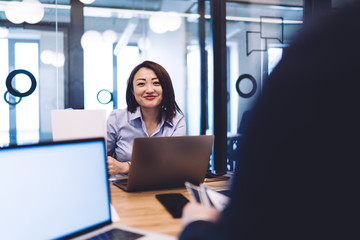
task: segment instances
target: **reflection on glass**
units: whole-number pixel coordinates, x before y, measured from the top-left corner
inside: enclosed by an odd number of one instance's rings
[[[268,51],[268,74],[270,74],[276,66],[281,59],[282,57],[283,49],[281,48],[269,48]]]
[[[17,141],[18,144],[30,143],[39,142],[39,86],[35,90],[31,95],[24,97],[18,105],[16,105],[16,119]],[[23,42],[19,42],[15,44],[15,69],[24,69],[32,73],[39,84],[39,47],[38,43],[28,42],[30,43]],[[25,92],[30,88],[31,84],[30,79],[26,75],[22,74],[18,74],[15,78],[16,78],[15,85],[17,90],[21,92]]]
[[[301,27],[303,14],[303,10],[302,6],[279,6],[276,4],[260,4],[227,2],[226,7],[227,20],[226,25],[227,59],[228,70],[227,74],[228,78],[228,91],[230,94],[230,101],[228,105],[228,133],[236,134],[244,112],[252,109],[254,102],[261,91],[261,87],[259,87],[254,96],[249,98],[242,98],[235,92],[236,81],[241,74],[250,74],[256,79],[257,85],[262,87],[263,78],[268,75],[281,57],[281,48],[274,48],[271,46],[281,46],[286,45],[290,42],[295,32]],[[245,92],[249,92],[252,86],[248,81],[243,81],[240,87]]]
[[[8,72],[9,67],[8,58],[8,40],[6,39],[0,39],[0,53],[1,51],[0,58],[0,114],[0,147],[9,144],[9,105],[4,101],[3,97],[6,91],[7,91],[5,83]]]

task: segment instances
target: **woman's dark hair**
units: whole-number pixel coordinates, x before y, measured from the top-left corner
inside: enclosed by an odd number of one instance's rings
[[[182,112],[175,100],[175,95],[171,79],[168,73],[162,66],[157,63],[150,61],[144,61],[144,62],[136,66],[132,71],[128,80],[127,88],[126,93],[126,100],[128,108],[128,111],[134,113],[139,105],[135,99],[133,92],[133,81],[136,73],[142,68],[147,68],[153,70],[155,74],[160,82],[162,88],[163,94],[162,92],[163,97],[161,105],[162,111],[166,113],[165,121],[170,121],[176,116],[176,111],[182,114]]]

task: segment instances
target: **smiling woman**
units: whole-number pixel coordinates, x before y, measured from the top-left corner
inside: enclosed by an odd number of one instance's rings
[[[130,168],[130,161],[132,150],[132,145],[134,138],[141,137],[174,136],[182,136],[186,134],[186,128],[184,116],[175,100],[175,95],[171,79],[167,71],[160,64],[150,61],[145,61],[135,67],[132,71],[128,80],[126,95],[127,108],[114,110],[110,115],[107,122],[107,142],[108,168],[109,174],[127,174]]]
[[[133,94],[137,103],[141,106],[143,112],[152,110],[159,113],[163,97],[162,96],[162,88],[159,80],[153,70],[146,68],[141,68],[135,75],[133,82]]]

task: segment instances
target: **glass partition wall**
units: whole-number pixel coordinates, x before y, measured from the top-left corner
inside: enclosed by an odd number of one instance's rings
[[[303,12],[302,1],[274,1],[270,3],[272,1],[254,1],[254,3],[226,2],[226,34],[227,64],[227,90],[228,94],[227,109],[227,137],[227,170],[233,170],[240,159],[239,154],[243,140],[242,135],[247,126],[253,105],[262,90],[263,85],[266,79],[281,58],[282,53],[302,26],[303,18]],[[273,4],[277,2],[281,2],[281,4]]]
[[[214,58],[213,29],[211,1],[195,0],[97,0],[93,1],[67,0],[25,0],[23,1],[0,1],[0,92],[3,96],[0,100],[0,145],[19,144],[51,140],[51,110],[68,108],[105,109],[109,115],[114,108],[126,108],[125,93],[127,79],[133,67],[145,60],[152,60],[162,65],[168,70],[174,85],[176,100],[186,117],[188,135],[214,134],[214,100],[214,80]],[[223,50],[226,54],[226,80],[226,93],[223,97],[227,99],[227,150],[223,153],[227,170],[233,170],[236,164],[237,154],[241,144],[241,132],[246,125],[246,118],[262,88],[267,76],[276,65],[292,38],[302,26],[303,18],[303,0],[242,1],[224,1],[226,12],[226,46]],[[18,97],[8,90],[6,83],[10,81],[12,87],[20,93],[31,91],[32,81],[30,77],[22,73],[16,74],[12,80],[8,80],[10,73],[18,69],[24,69],[31,73],[36,82],[36,87],[28,96]],[[39,11],[43,14],[37,19],[16,19],[17,16],[27,16]],[[200,126],[203,118],[206,122],[203,133]],[[13,4],[24,4],[19,8],[14,8]],[[213,158],[209,168],[214,170]],[[206,58],[201,61],[202,52]]]
[[[70,18],[67,16],[70,9],[69,5],[59,6],[54,1],[42,2],[44,1],[0,1],[0,47],[1,51],[0,64],[0,110],[1,114],[0,121],[0,146],[5,146],[11,144],[17,144],[32,143],[51,139],[50,111],[54,109],[63,108],[66,61],[65,62],[67,30]]]

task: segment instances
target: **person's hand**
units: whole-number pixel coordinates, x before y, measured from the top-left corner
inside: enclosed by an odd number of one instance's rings
[[[120,162],[113,158],[114,157],[108,156],[107,159],[107,163],[108,173],[111,175],[122,174],[126,174],[128,173],[130,168],[130,164],[127,162]]]
[[[190,202],[184,206],[182,213],[182,217],[181,221],[183,226],[184,227],[190,223],[198,220],[202,220],[206,221],[215,222],[218,220],[220,213],[219,211],[212,207],[205,207],[198,203]]]

